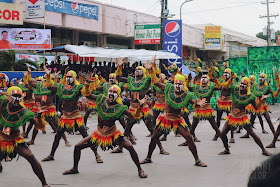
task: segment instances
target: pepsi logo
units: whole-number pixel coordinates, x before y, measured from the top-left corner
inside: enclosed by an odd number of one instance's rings
[[[78,3],[74,3],[76,2],[72,3],[72,10],[75,14],[78,13],[79,9],[79,7]]]
[[[170,37],[175,37],[180,34],[181,28],[180,30],[180,25],[176,22],[174,21],[170,21],[172,22],[167,23],[165,27],[165,33]]]

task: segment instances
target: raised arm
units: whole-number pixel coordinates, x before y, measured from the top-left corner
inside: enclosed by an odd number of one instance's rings
[[[47,88],[53,92],[54,93],[58,92],[57,91],[57,86],[52,85],[51,82],[51,78],[50,73],[51,75],[51,70],[46,68],[45,66],[44,68],[46,75],[46,84]]]
[[[117,58],[117,62],[118,66],[116,72],[115,70],[116,78],[117,80],[121,82],[127,83],[127,80],[129,80],[125,77],[121,77],[122,73],[122,65],[124,64],[124,60],[120,59],[122,58]]]

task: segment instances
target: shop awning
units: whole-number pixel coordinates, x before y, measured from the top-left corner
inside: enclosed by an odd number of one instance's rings
[[[92,47],[81,45],[83,46],[69,45],[65,45],[64,48],[67,51],[71,52],[80,56],[81,57],[93,57],[114,58],[119,58],[117,57],[125,58],[129,58],[132,60],[151,60],[156,54],[156,59],[179,59],[180,57],[173,53],[166,51],[157,51],[141,49],[137,50],[138,49],[113,49],[97,47]]]

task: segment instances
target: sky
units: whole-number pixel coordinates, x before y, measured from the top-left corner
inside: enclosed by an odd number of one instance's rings
[[[262,16],[267,15],[267,8],[266,4],[261,4],[261,0],[194,0],[184,4],[182,10],[182,19],[183,23],[188,24],[206,24],[211,23],[215,25],[221,26],[232,30],[237,31],[254,36],[259,32],[262,32],[263,28],[267,26],[267,18],[259,18],[260,14]],[[159,0],[95,0],[97,1],[122,7],[140,12],[147,13],[155,16],[160,17],[161,5]],[[170,14],[175,14],[174,19],[180,19],[180,5],[186,0],[168,0],[168,7]],[[280,14],[280,0],[274,0],[275,3],[269,3],[270,9],[270,14]],[[270,20],[274,22],[271,27],[271,28],[276,30],[280,30],[280,16],[277,17]],[[263,0],[264,3],[267,0]]]

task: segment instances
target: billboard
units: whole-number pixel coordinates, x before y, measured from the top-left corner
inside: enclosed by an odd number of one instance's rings
[[[157,25],[136,25],[135,28],[135,44],[160,44],[160,38],[161,34],[160,29],[160,24],[155,24]]]
[[[42,18],[44,17],[45,1],[43,0],[25,0],[25,18],[29,19],[36,18]]]
[[[204,49],[207,50],[221,50],[222,46],[221,37],[221,26],[205,26],[205,32],[204,45]]]
[[[170,63],[171,64],[176,63],[179,68],[182,67],[182,22],[181,20],[164,20],[163,24],[164,32],[163,49],[173,53],[181,57],[180,59],[168,59],[164,62],[166,67],[168,67]],[[171,75],[169,71],[167,74]]]
[[[31,61],[36,62],[39,64],[40,60],[40,58],[44,58],[44,56],[43,55],[27,54],[16,54],[15,57],[15,61],[18,62],[19,60],[26,59]],[[45,58],[47,59],[47,63],[49,64],[52,62],[50,61],[55,61],[56,57],[57,56],[51,55],[46,55]],[[69,59],[69,57],[67,56],[59,56],[60,58],[61,63],[66,63]]]
[[[14,3],[13,0],[0,0],[0,2],[10,3]]]
[[[51,48],[51,29],[43,29],[23,28],[4,28],[0,27],[0,34],[1,32],[0,39],[0,50],[50,50]]]
[[[68,14],[81,17],[97,20],[98,20],[99,15],[98,6],[74,2],[70,1],[60,0],[45,0],[45,9],[46,11],[50,11]]]
[[[8,24],[23,25],[23,9],[22,5],[13,4],[7,3],[0,3],[0,24]]]

